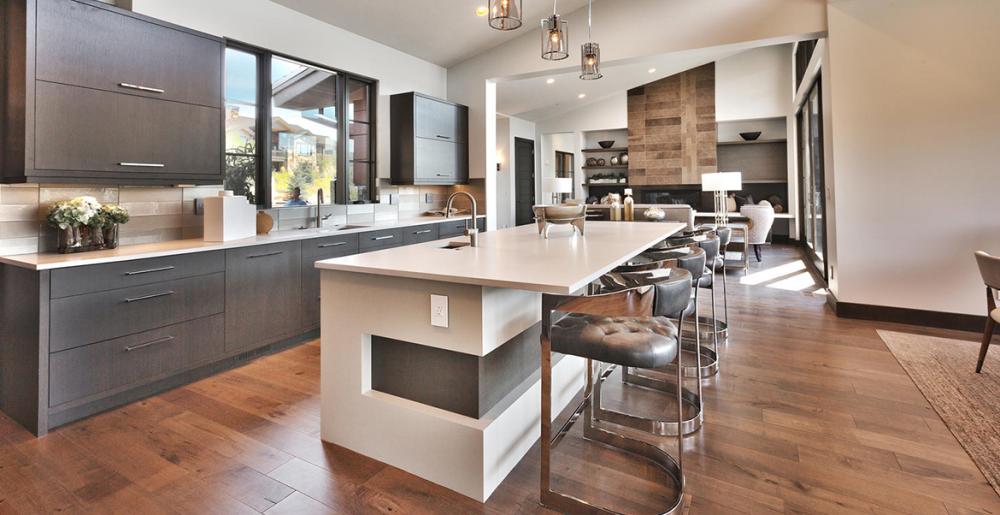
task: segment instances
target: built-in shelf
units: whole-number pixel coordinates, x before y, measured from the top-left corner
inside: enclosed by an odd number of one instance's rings
[[[586,165],[581,167],[584,170],[592,170],[613,169],[627,169],[628,165]]]
[[[603,152],[607,153],[620,152],[627,152],[629,148],[625,147],[614,147],[610,148],[594,148],[582,149],[581,151],[585,153],[599,153]]]
[[[609,182],[605,183],[604,182],[592,183],[583,183],[584,186],[605,187],[629,187],[628,183],[613,183]]]
[[[747,184],[775,184],[788,183],[787,179],[750,179],[748,180],[743,180],[742,183]]]
[[[717,142],[717,146],[740,145],[760,144],[783,143],[787,143],[787,139],[773,139],[763,140],[757,139],[759,140],[747,141],[724,141]]]

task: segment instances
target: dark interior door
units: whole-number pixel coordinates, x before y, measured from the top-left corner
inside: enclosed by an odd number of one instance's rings
[[[532,207],[534,203],[535,183],[534,160],[534,141],[515,137],[515,225],[525,225],[533,222]]]

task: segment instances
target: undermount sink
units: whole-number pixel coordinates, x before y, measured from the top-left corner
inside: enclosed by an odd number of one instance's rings
[[[454,241],[450,241],[445,245],[440,247],[441,249],[454,250],[461,249],[461,248],[470,246],[469,242]]]

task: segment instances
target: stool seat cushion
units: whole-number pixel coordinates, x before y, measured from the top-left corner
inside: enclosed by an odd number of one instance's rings
[[[991,315],[992,319],[998,323],[1000,323],[1000,308],[999,308],[992,310]]]
[[[549,333],[553,351],[592,359],[603,362],[642,368],[657,368],[673,362],[677,353],[677,328],[667,317],[609,317],[570,313],[554,323]]]

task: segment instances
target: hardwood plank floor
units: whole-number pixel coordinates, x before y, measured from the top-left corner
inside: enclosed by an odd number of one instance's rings
[[[724,349],[721,375],[704,382],[705,428],[684,440],[688,513],[859,513],[1000,514],[1000,499],[874,332],[878,327],[976,340],[975,334],[835,318],[801,266],[794,247],[773,246],[746,278],[734,270],[729,276],[731,343]],[[547,513],[538,504],[538,445],[533,448],[485,505],[386,465],[319,440],[319,343],[311,342],[225,373],[55,430],[39,440],[0,415],[0,513]],[[555,485],[631,512],[652,512],[671,492],[657,470],[579,438],[579,425],[554,456]],[[613,380],[608,387],[608,400],[649,410],[649,396],[617,391]]]

